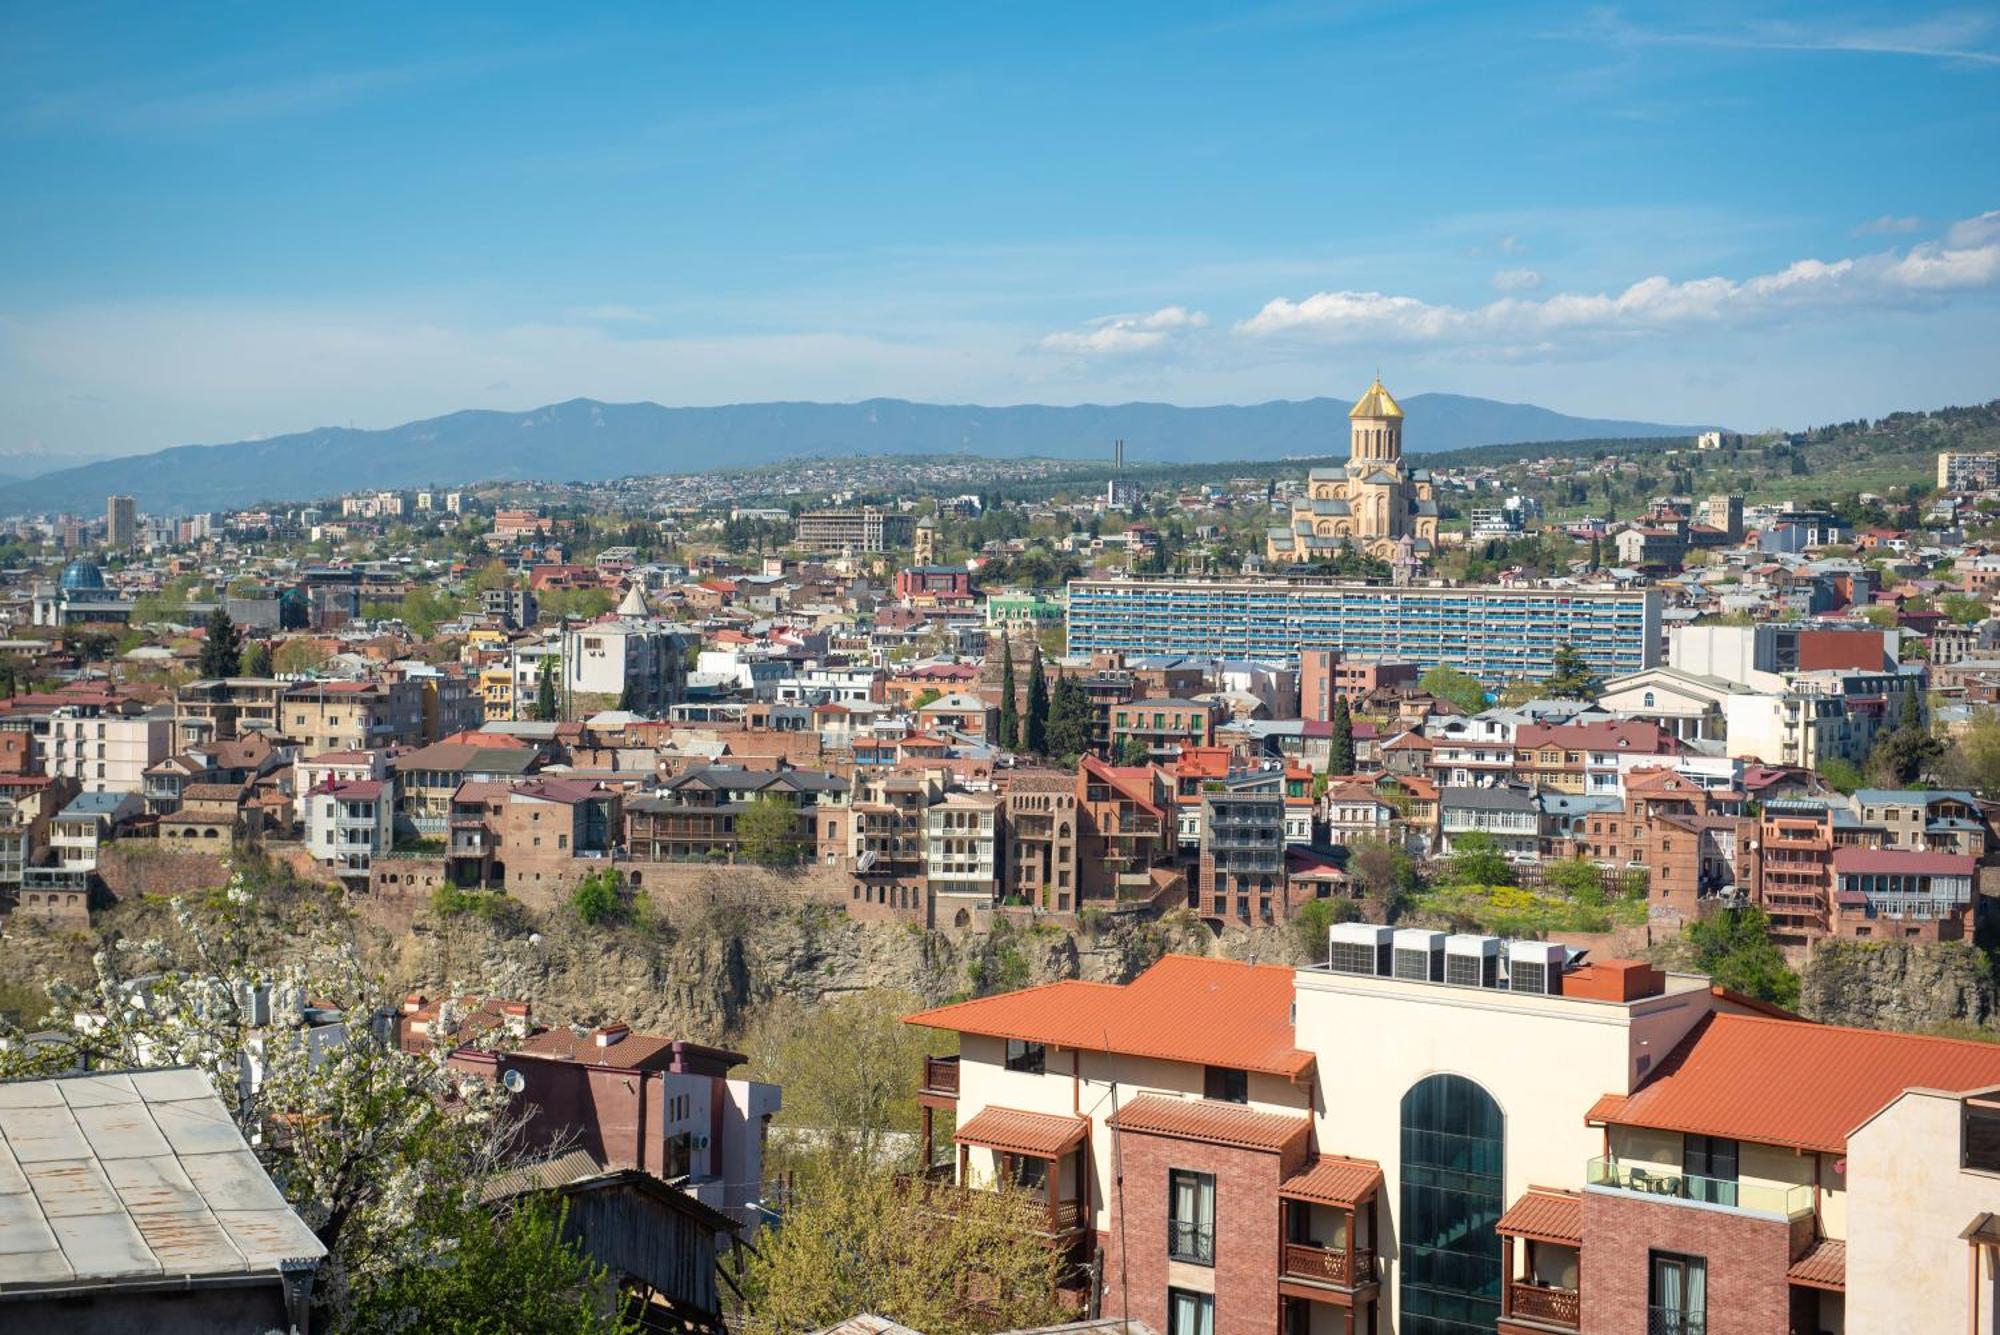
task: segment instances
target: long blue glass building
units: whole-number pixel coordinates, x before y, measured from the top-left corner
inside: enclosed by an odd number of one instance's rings
[[[1660,659],[1661,605],[1659,592],[1485,586],[1399,587],[1304,579],[1221,581],[1167,579],[1081,579],[1069,583],[1068,652],[1295,660],[1301,648],[1333,648],[1348,656],[1391,659],[1458,668],[1495,687],[1516,679],[1542,679],[1553,673],[1555,651],[1566,642],[1576,646],[1601,676],[1614,676],[1657,665]]]

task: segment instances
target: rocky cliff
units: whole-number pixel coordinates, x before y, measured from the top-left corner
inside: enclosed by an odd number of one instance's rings
[[[1829,1023],[1875,1028],[1918,1031],[1970,1027],[2000,1031],[2000,990],[1996,986],[1992,957],[1968,943],[1916,944],[1828,940],[1817,948],[1801,971],[1801,1011],[1809,1017]]]

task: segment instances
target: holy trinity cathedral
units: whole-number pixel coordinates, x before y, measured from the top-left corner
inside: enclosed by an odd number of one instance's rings
[[[1344,468],[1314,468],[1308,475],[1306,498],[1294,501],[1289,526],[1268,530],[1266,557],[1274,564],[1309,564],[1333,558],[1350,549],[1407,567],[1429,558],[1435,542],[1439,514],[1428,473],[1407,471],[1402,454],[1403,411],[1377,378],[1350,412],[1351,434],[1350,458]]]

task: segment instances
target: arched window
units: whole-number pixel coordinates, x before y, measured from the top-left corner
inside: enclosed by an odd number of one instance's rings
[[[1655,693],[1649,690],[1644,693],[1643,698],[1643,707],[1649,709],[1654,708],[1656,702]]]
[[[1504,1117],[1495,1101],[1481,1086],[1462,1076],[1441,1073],[1418,1082],[1404,1095],[1401,1106],[1400,1329],[1405,1335],[1461,1335],[1494,1329],[1501,1311],[1502,1254],[1495,1226],[1503,1210]]]

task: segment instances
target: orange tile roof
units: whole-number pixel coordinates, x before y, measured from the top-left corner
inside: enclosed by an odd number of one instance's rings
[[[1581,1197],[1579,1193],[1536,1187],[1532,1187],[1507,1210],[1495,1226],[1500,1233],[1563,1245],[1580,1246],[1582,1239]]]
[[[1845,1291],[1845,1241],[1832,1239],[1821,1239],[1815,1243],[1797,1260],[1792,1263],[1787,1274],[1788,1282],[1819,1288]]]
[[[1169,954],[1126,985],[1068,981],[936,1008],[906,1017],[906,1022],[944,1030],[1037,1042],[1059,1047],[1233,1067],[1301,1079],[1313,1068],[1314,1054],[1296,1048],[1292,1024],[1293,972],[1290,968]]]
[[[957,1130],[954,1138],[956,1142],[1041,1158],[1056,1158],[1082,1141],[1088,1129],[1088,1120],[1079,1117],[1038,1113],[990,1105]]]
[[[1628,1096],[1616,1094],[1607,1094],[1600,1097],[1585,1114],[1586,1125],[1596,1125],[1617,1120],[1625,1105]]]
[[[1378,1191],[1384,1181],[1380,1165],[1376,1161],[1338,1156],[1318,1156],[1281,1183],[1278,1192],[1283,1197],[1317,1202],[1352,1209]]]
[[[1277,1152],[1310,1133],[1310,1118],[1302,1112],[1295,1114],[1256,1111],[1240,1104],[1215,1100],[1184,1098],[1155,1094],[1140,1095],[1119,1109],[1108,1121],[1121,1132],[1142,1133]]]
[[[1703,1021],[1661,1065],[1649,1081],[1603,1117],[1612,1123],[1719,1136],[1812,1151],[1845,1152],[1847,1135],[1909,1087],[1959,1091],[2000,1086],[2000,1045],[1812,1024],[1755,1016],[1716,1014]]]

